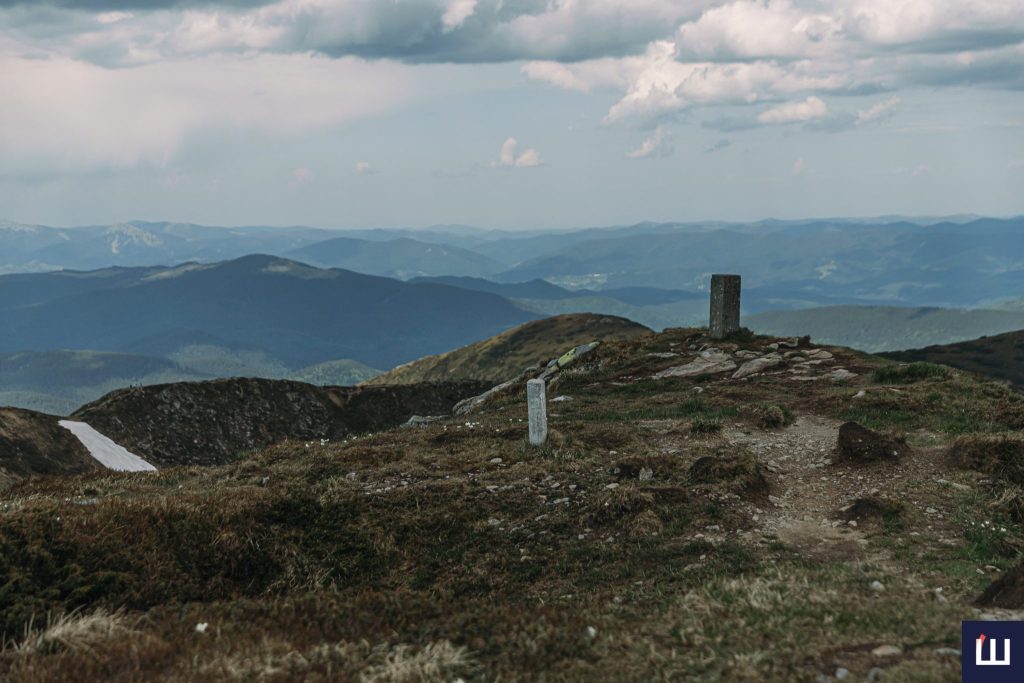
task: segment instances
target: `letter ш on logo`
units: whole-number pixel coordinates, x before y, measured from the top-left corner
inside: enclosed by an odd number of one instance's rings
[[[1024,647],[1024,622],[999,621],[962,621],[961,643],[962,661],[962,679],[964,683],[1024,683],[1024,652],[1014,653],[1014,648]]]

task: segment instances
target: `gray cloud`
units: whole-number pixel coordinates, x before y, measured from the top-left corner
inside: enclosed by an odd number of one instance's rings
[[[184,8],[209,7],[213,8],[222,7],[251,8],[271,4],[276,0],[84,0],[0,0],[0,8],[11,7],[49,8],[92,11],[99,12],[153,10]]]

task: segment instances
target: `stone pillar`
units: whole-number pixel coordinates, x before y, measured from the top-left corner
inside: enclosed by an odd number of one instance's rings
[[[527,381],[527,391],[529,426],[529,443],[534,446],[540,446],[546,443],[548,433],[546,403],[546,385],[544,380],[538,379],[532,379]]]
[[[709,336],[714,339],[722,339],[740,330],[740,303],[741,277],[737,275],[713,274],[711,280]]]

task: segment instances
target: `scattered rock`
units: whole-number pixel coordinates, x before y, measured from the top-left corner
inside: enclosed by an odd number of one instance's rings
[[[850,675],[850,671],[845,668],[841,667],[836,670],[835,674],[835,678],[840,681],[847,680]]]
[[[886,644],[877,647],[872,650],[871,654],[876,657],[891,657],[900,655],[903,653],[902,648],[898,647],[898,646]]]
[[[839,460],[854,463],[863,463],[885,461],[897,461],[909,453],[909,448],[904,439],[882,434],[869,429],[855,422],[847,422],[840,427],[838,437],[837,452]]]
[[[701,352],[696,359],[686,364],[669,368],[655,374],[652,378],[659,379],[673,377],[687,377],[721,373],[735,370],[737,366],[730,356],[715,348],[711,348]]]
[[[444,416],[424,416],[414,415],[401,425],[402,428],[410,428],[425,427],[436,421],[443,419]]]
[[[883,670],[878,667],[873,667],[868,673],[865,679],[865,683],[876,683],[881,680],[883,674]]]
[[[464,415],[472,412],[481,406],[491,398],[514,385],[526,375],[524,374],[495,386],[481,394],[459,401],[454,407],[452,412],[456,415]]]
[[[654,474],[652,469],[644,467],[640,471],[638,477],[639,481],[648,481],[652,479]]]
[[[650,352],[646,356],[662,359],[677,357],[680,355],[675,352]]]
[[[777,354],[771,354],[745,362],[732,376],[733,380],[749,376],[780,365],[785,362],[783,357]]]
[[[857,376],[858,375],[844,368],[839,368],[829,373],[829,378],[834,382],[844,382]]]
[[[885,588],[884,584],[877,580],[871,582],[870,586],[869,586],[872,591],[877,592],[884,592]]]
[[[551,402],[566,402],[574,400],[572,396],[565,395],[561,395],[551,399]]]

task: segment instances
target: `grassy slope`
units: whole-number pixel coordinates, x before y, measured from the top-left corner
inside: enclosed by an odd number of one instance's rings
[[[807,334],[820,343],[844,345],[870,352],[879,352],[913,348],[934,344],[946,344],[1017,329],[1024,327],[1024,313],[1012,311],[868,306],[842,306],[838,307],[823,307],[792,311],[775,311],[756,314],[745,318],[745,323],[757,332],[765,334],[799,335]]]
[[[942,455],[945,443],[959,434],[1024,428],[1023,397],[955,371],[872,374],[885,361],[838,349],[829,364],[857,372],[851,381],[794,382],[788,369],[746,380],[649,379],[652,374],[686,359],[648,355],[680,352],[707,342],[694,331],[679,330],[603,346],[582,366],[561,377],[549,392],[575,398],[551,405],[552,440],[542,449],[527,448],[521,385],[475,414],[414,430],[394,430],[330,444],[282,444],[223,467],[31,480],[0,496],[0,628],[21,645],[0,655],[0,678],[14,682],[42,680],[282,680],[689,680],[812,681],[843,666],[860,681],[874,665],[885,668],[885,681],[960,681],[958,661],[934,650],[959,647],[959,620],[977,614],[969,605],[997,568],[1006,569],[1024,545],[1021,528],[996,502],[1003,488],[982,486],[982,474],[952,469]],[[826,444],[809,446],[815,430],[834,436],[834,417],[907,432],[915,451],[904,463],[856,468],[828,465]],[[847,531],[832,528],[838,509],[873,487],[897,503],[897,512]],[[791,428],[761,428],[764,404],[779,405],[798,419]],[[49,634],[41,624],[47,612],[76,609],[88,616]],[[870,653],[882,643],[901,647],[896,657]],[[793,536],[806,515],[809,534]],[[715,467],[690,468],[707,455]],[[972,487],[963,493],[936,479]],[[635,476],[644,467],[653,473],[645,482]],[[34,616],[30,638],[20,637]]]
[[[937,345],[886,354],[891,359],[906,361],[924,361],[948,365],[979,374],[1008,382],[1018,387],[1024,388],[1024,331],[1018,331],[947,345]]]
[[[528,366],[545,363],[577,345],[597,340],[619,340],[635,338],[649,333],[647,328],[625,319],[585,313],[555,316],[527,323],[499,335],[443,354],[427,357],[398,367],[373,379],[370,383],[378,384],[469,379],[493,380],[497,383],[517,375]]]

